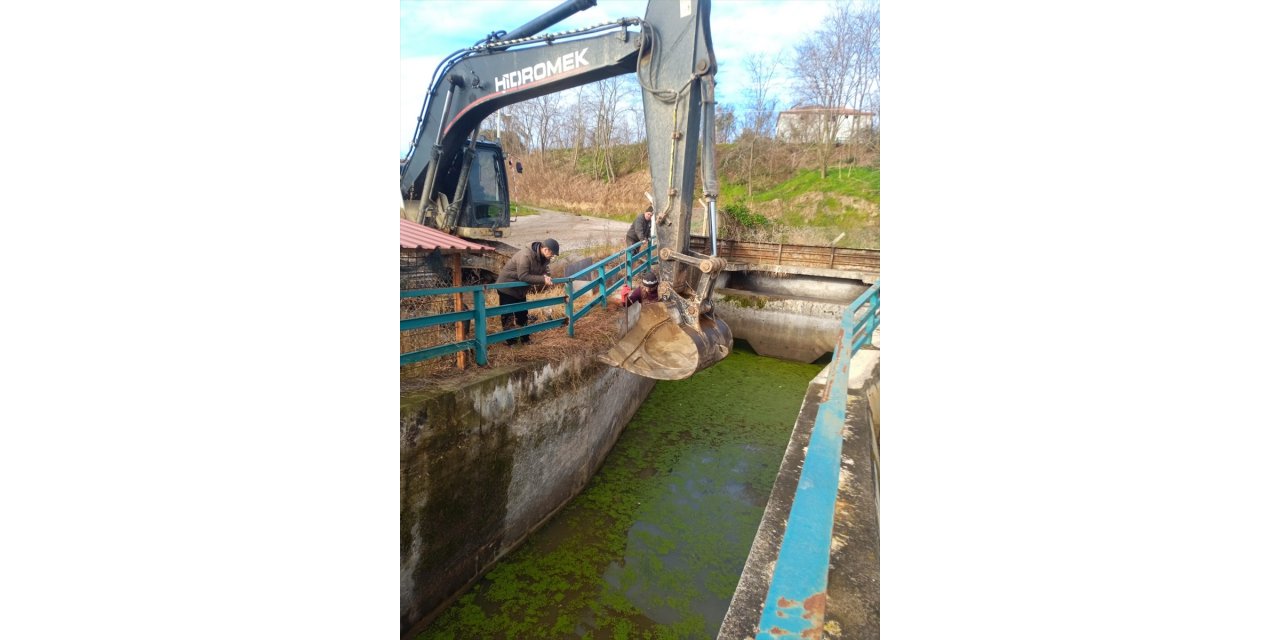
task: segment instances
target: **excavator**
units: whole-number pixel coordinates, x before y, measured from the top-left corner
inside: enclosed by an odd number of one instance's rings
[[[715,170],[715,62],[709,25],[709,0],[650,0],[643,18],[625,18],[571,31],[542,34],[545,29],[595,5],[597,0],[569,0],[511,32],[495,31],[472,46],[445,57],[433,74],[409,151],[401,164],[402,211],[417,211],[417,222],[466,237],[499,236],[510,223],[505,157],[499,144],[479,139],[480,127],[487,116],[505,106],[628,73],[635,73],[642,92],[654,210],[650,241],[656,245],[660,301],[641,305],[637,322],[601,359],[606,363],[652,379],[685,379],[725,358],[733,344],[729,327],[715,315],[711,295],[725,261],[715,255],[715,205],[719,190]],[[711,231],[711,256],[693,251],[689,246],[699,142],[702,150],[704,200]]]

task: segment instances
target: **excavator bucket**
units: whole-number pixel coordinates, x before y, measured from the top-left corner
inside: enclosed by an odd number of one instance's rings
[[[600,359],[606,363],[645,377],[662,380],[684,379],[718,362],[726,356],[732,347],[732,333],[724,322],[709,314],[700,317],[698,329],[680,325],[676,319],[676,311],[661,303],[639,304],[639,318],[633,328]]]

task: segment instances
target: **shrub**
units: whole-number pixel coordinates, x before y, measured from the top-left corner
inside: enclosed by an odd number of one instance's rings
[[[771,222],[766,216],[752,212],[743,204],[734,203],[725,205],[721,212],[734,220],[737,224],[746,229],[750,230],[763,229],[769,226]]]

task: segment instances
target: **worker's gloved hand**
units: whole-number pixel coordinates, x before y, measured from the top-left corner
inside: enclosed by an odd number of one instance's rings
[[[624,284],[619,288],[618,299],[619,304],[625,304],[628,297],[632,289],[626,284]]]

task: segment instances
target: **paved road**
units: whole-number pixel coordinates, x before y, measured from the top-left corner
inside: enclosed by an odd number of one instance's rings
[[[616,250],[622,248],[629,223],[540,209],[538,214],[512,218],[512,226],[504,232],[503,242],[518,247],[526,246],[530,243],[553,237],[559,242],[562,255],[590,248],[611,246]]]

